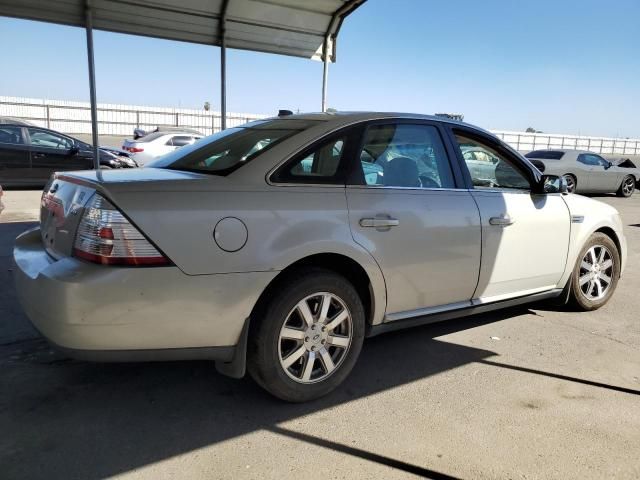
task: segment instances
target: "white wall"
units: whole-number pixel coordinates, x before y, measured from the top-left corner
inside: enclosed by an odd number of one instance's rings
[[[207,135],[220,130],[220,112],[189,109],[108,104],[98,103],[98,135],[116,135],[131,136],[134,128],[152,129],[158,126],[181,126],[196,129]],[[28,120],[37,125],[70,134],[91,133],[91,119],[90,104],[86,102],[64,101],[0,96],[0,116],[11,116]],[[227,112],[227,126],[234,126],[265,117],[265,115],[245,113],[231,113]]]

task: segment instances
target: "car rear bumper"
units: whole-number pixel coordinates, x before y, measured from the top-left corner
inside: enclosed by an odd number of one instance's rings
[[[99,360],[147,360],[209,358],[228,361],[233,354],[233,347],[238,343],[244,324],[260,294],[278,272],[261,272],[189,276],[176,267],[112,267],[92,264],[70,257],[54,260],[42,247],[39,228],[24,233],[15,240],[14,257],[17,267],[15,274],[18,297],[27,315],[37,329],[54,344],[78,357]]]

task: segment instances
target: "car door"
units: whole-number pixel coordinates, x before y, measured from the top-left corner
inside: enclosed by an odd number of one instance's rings
[[[450,162],[452,151],[443,140],[442,130],[438,123],[421,122],[413,123],[385,121],[369,124],[363,134],[361,147],[354,161],[355,172],[348,183],[346,190],[350,226],[354,240],[370,252],[382,269],[387,289],[387,320],[395,320],[437,311],[444,306],[451,307],[469,303],[477,284],[480,262],[481,227],[478,210],[469,192],[461,187]]]
[[[478,283],[474,296],[474,303],[485,303],[555,289],[564,271],[568,253],[570,226],[570,212],[560,194],[532,194],[532,187],[536,180],[533,172],[525,162],[496,139],[472,130],[460,128],[452,130],[453,138],[458,145],[458,157],[470,184],[470,192],[480,211],[482,230],[482,261]],[[475,178],[466,167],[462,146],[470,146],[486,150],[488,154],[498,158],[493,179]]]
[[[621,181],[621,175],[618,169],[610,165],[608,161],[598,155],[586,153],[581,155],[589,166],[589,174],[588,187],[590,191],[599,192],[611,192],[617,190]]]
[[[30,175],[30,157],[29,148],[24,139],[22,126],[0,125],[0,184],[13,184],[28,183]]]
[[[75,170],[81,170],[93,168],[91,159],[77,154],[77,149],[74,149],[75,143],[73,139],[51,131],[34,127],[27,127],[31,156],[31,167],[33,181],[46,182],[53,172]]]

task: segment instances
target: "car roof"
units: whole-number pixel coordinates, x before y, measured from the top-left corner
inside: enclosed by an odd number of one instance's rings
[[[576,149],[566,149],[560,148],[558,149],[549,148],[545,149],[536,149],[529,153],[540,152],[552,152],[573,153],[585,153],[598,155],[598,154],[592,151]]]
[[[432,115],[402,112],[361,111],[341,111],[337,112],[316,112],[286,115],[270,117],[258,120],[256,121],[283,120],[301,120],[322,121],[335,126],[346,125],[353,123],[375,120],[394,119],[421,120],[425,120],[468,127],[477,130],[482,131],[492,136],[495,136],[487,131],[474,125],[469,124],[461,121]]]
[[[0,125],[4,125],[25,126],[37,126],[32,123],[28,121],[19,118],[13,117],[4,116],[0,116]]]

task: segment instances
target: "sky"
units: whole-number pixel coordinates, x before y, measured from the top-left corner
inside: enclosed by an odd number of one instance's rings
[[[536,0],[532,1],[486,0],[369,0],[344,21],[337,44],[337,62],[329,68],[328,105],[339,110],[367,110],[430,113],[442,112],[463,113],[466,121],[488,129],[523,130],[530,126],[543,132],[640,138],[640,0]],[[94,35],[98,102],[110,103],[199,108],[208,100],[216,111],[220,104],[219,48],[97,31]],[[85,35],[83,29],[0,17],[0,42],[3,46],[0,67],[0,95],[89,101]],[[305,59],[227,49],[227,107],[230,112],[274,114],[280,108],[304,111],[319,111],[321,105],[322,63]]]

